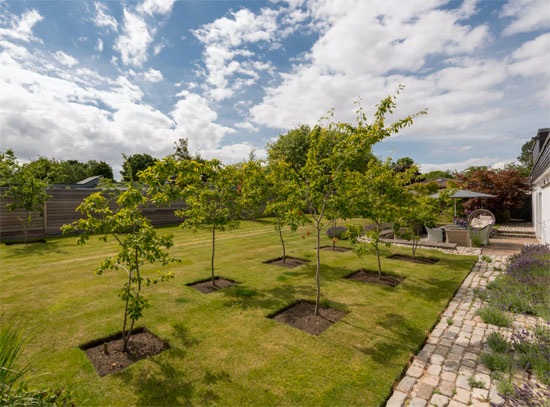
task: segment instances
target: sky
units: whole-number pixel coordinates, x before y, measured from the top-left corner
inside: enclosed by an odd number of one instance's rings
[[[471,165],[501,166],[516,159],[523,144],[535,135],[538,128],[550,127],[550,0],[481,1],[405,0],[298,0],[276,1],[147,0],[134,2],[100,1],[0,1],[0,150],[12,149],[23,162],[43,156],[59,159],[106,160],[118,175],[124,154],[147,153],[159,159],[173,152],[176,139],[188,138],[191,151],[229,163],[243,161],[253,148],[260,159],[266,156],[265,145],[300,124],[314,125],[333,108],[334,120],[354,123],[358,101],[372,115],[377,103],[403,85],[392,120],[426,109],[428,114],[417,119],[413,126],[375,146],[374,152],[383,157],[411,156],[424,172],[441,169],[461,170]]]

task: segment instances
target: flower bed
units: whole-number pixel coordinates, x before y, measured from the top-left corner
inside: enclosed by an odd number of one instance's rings
[[[487,291],[482,294],[483,299],[488,302],[490,307],[505,311],[535,315],[550,321],[550,245],[533,245],[524,247],[520,254],[512,256],[504,273],[487,286]]]

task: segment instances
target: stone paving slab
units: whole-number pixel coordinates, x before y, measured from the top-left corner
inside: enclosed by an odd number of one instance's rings
[[[491,333],[497,331],[509,338],[513,332],[533,327],[544,321],[535,317],[523,315],[516,315],[512,328],[504,328],[484,323],[476,313],[483,304],[474,294],[474,289],[486,286],[491,281],[504,269],[507,258],[502,256],[491,256],[492,261],[488,263],[479,258],[471,271],[443,313],[439,323],[434,327],[421,351],[413,359],[405,375],[397,385],[394,392],[387,402],[386,407],[436,406],[441,407],[489,406],[503,401],[496,390],[497,382],[491,378],[491,371],[480,362],[479,358],[484,349],[486,337]],[[537,383],[535,378],[523,373],[521,377],[516,376],[519,385],[527,381]],[[471,378],[483,383],[483,388],[471,388],[470,383]]]

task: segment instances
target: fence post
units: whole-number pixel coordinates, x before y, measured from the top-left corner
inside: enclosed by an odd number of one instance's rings
[[[47,214],[47,201],[45,201],[43,205],[44,205],[43,216],[44,219],[43,224],[44,231],[43,233],[45,239],[47,235],[47,228],[48,224],[47,219],[48,215]]]

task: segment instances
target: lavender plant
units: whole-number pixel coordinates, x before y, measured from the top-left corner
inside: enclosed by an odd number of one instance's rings
[[[538,387],[530,382],[528,382],[521,386],[513,384],[514,390],[512,393],[505,394],[501,394],[504,401],[500,403],[491,403],[491,407],[550,407],[550,390]]]
[[[531,314],[550,320],[550,245],[533,245],[524,247],[520,253],[512,257],[504,273],[488,286],[488,290],[483,295],[483,299],[488,302],[491,306],[507,311]]]

